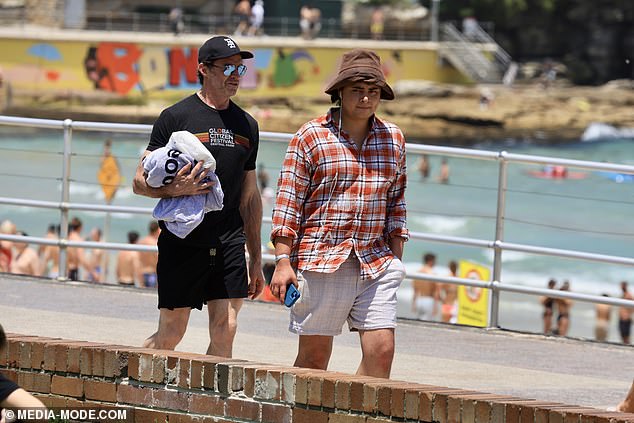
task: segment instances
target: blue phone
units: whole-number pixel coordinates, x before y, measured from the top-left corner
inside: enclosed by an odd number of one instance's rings
[[[285,296],[284,305],[287,307],[291,307],[300,297],[300,293],[293,284],[290,284],[287,288],[286,294]]]

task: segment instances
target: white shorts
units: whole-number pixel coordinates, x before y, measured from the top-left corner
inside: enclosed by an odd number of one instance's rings
[[[357,257],[353,255],[346,260],[336,272],[324,273],[308,271],[300,272],[297,277],[301,296],[291,309],[289,330],[300,335],[310,335],[333,336],[340,334],[344,323],[347,321],[350,330],[372,330],[396,327],[397,291],[405,276],[405,267],[398,258],[394,258],[386,270],[377,278],[370,280],[360,280],[360,264]]]

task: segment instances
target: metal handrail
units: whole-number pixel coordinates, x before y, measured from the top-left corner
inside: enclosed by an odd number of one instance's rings
[[[479,42],[485,44],[496,45],[495,54],[496,58],[499,62],[504,70],[509,66],[512,61],[510,54],[503,49],[478,23],[472,29],[473,32],[470,35],[473,41]]]
[[[444,276],[431,275],[426,273],[408,272],[406,277],[414,279],[421,279],[435,282],[469,286],[506,292],[511,292],[534,295],[546,296],[554,298],[563,298],[594,303],[599,303],[619,306],[634,307],[634,300],[591,295],[567,291],[562,291],[558,289],[537,288],[505,283],[501,283],[495,280],[491,281],[480,281],[472,279]]]
[[[75,25],[66,28],[72,30],[102,31],[111,32],[138,32],[172,34],[167,13],[116,12],[110,11],[101,12],[89,11],[86,15],[86,22],[82,25]],[[200,14],[184,14],[181,35],[225,33],[232,33],[237,25],[237,17],[231,14],[222,15]],[[344,38],[355,39],[371,39],[369,20],[362,22],[355,21],[347,22],[335,17],[321,19],[322,26],[317,38],[324,39]],[[274,17],[265,15],[259,32],[268,36],[282,36],[286,37],[299,36],[301,32],[299,16],[284,16]],[[426,24],[421,20],[420,25],[410,25],[407,29],[395,22],[386,22],[383,34],[383,38],[387,40],[403,40],[426,41],[430,39],[430,34]],[[0,8],[0,26],[7,27],[14,26],[18,28],[28,27],[30,23],[29,17],[21,10],[9,10],[5,8]],[[50,25],[54,27],[64,27],[63,11],[57,10],[55,15],[51,17]]]
[[[449,236],[411,231],[410,238],[448,244],[453,244],[474,247],[522,252],[607,263],[634,266],[634,258],[582,252],[570,250],[531,246],[531,245],[493,241],[472,238]],[[65,203],[0,197],[0,204],[46,208],[105,212],[142,214],[150,216],[152,212],[152,208],[85,204],[81,203]],[[63,244],[72,247],[82,247],[100,249],[114,249],[108,245],[126,246],[131,247],[122,249],[135,250],[134,246],[127,244],[93,242],[85,241],[67,241],[33,236],[23,237],[16,235],[0,234],[0,240],[17,241],[27,241],[31,243],[46,245],[59,245]],[[141,251],[158,251],[156,247],[135,249]],[[271,224],[273,220],[269,217],[263,217],[261,222]]]
[[[581,301],[634,307],[634,301],[555,290],[544,289],[501,283],[502,252],[506,250],[634,266],[634,258],[606,255],[505,242],[503,228],[507,177],[506,170],[509,163],[547,164],[568,166],[578,168],[634,174],[634,166],[509,153],[504,151],[494,152],[407,143],[406,147],[408,152],[419,154],[440,154],[448,156],[497,161],[499,165],[495,240],[486,240],[448,236],[428,233],[411,232],[411,238],[431,241],[492,249],[494,253],[492,281],[476,281],[469,279],[437,276],[412,272],[407,272],[407,277],[454,284],[480,287],[491,290],[492,301],[489,313],[489,327],[498,327],[499,294],[504,291],[535,295],[545,295],[556,298],[568,298]],[[109,123],[82,121],[41,119],[0,116],[0,125],[61,129],[64,133],[64,173],[62,185],[62,201],[56,202],[0,197],[0,204],[59,209],[61,213],[61,228],[60,238],[56,240],[44,238],[0,234],[0,240],[18,241],[46,245],[60,246],[60,275],[66,275],[66,261],[65,256],[67,247],[83,247],[99,249],[148,251],[157,251],[157,247],[116,243],[77,241],[68,241],[68,210],[75,210],[151,214],[151,208],[69,203],[69,177],[72,130],[150,134],[152,125]],[[292,138],[291,134],[262,131],[260,135],[261,140],[286,143]],[[273,262],[273,255],[263,253],[263,262]],[[262,222],[271,224],[271,218],[264,217]]]
[[[482,53],[479,46],[467,40],[457,28],[452,23],[444,23],[442,27],[443,41],[441,45],[441,52],[446,55],[451,59],[453,64],[466,74],[477,80],[485,80],[490,79],[495,76],[494,74],[497,69]]]

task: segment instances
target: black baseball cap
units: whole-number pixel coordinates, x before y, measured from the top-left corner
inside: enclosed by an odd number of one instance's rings
[[[253,58],[254,56],[250,51],[242,51],[234,40],[227,36],[215,36],[206,41],[198,50],[198,63],[210,62],[214,60],[229,57],[238,54],[243,58]]]

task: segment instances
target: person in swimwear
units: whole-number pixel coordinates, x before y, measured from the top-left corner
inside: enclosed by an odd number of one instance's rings
[[[41,245],[42,248],[41,253],[41,266],[42,264],[41,274],[53,279],[57,279],[59,276],[59,260],[60,248],[56,245]],[[60,226],[52,223],[48,228],[45,238],[55,240],[59,239],[60,230]]]
[[[619,330],[623,343],[628,344],[630,343],[630,336],[632,321],[632,314],[634,311],[634,309],[629,307],[619,307]],[[621,298],[630,300],[634,299],[632,295],[628,290],[628,283],[622,280],[621,285],[622,294]]]
[[[417,318],[421,320],[433,320],[438,312],[438,304],[440,297],[438,283],[427,280],[414,279],[412,281],[414,292],[412,304],[412,309],[416,314]],[[418,272],[432,275],[435,273],[433,269],[436,261],[436,256],[432,253],[426,253],[423,257],[424,264]]]
[[[447,283],[441,284],[441,297],[442,301],[441,312],[441,318],[443,322],[456,323],[457,319],[457,307],[458,309],[457,299],[458,285]],[[449,276],[453,277],[457,277],[457,270],[458,266],[457,262],[452,260],[448,265],[450,273]]]
[[[39,258],[36,249],[30,247],[27,242],[15,241],[14,243],[14,249],[15,255],[11,263],[10,268],[11,273],[24,275],[39,276],[41,275],[41,267]],[[16,235],[27,236],[27,234],[19,230]]]
[[[546,296],[543,296],[539,298],[541,303],[544,307],[543,318],[543,330],[545,334],[550,334],[553,332],[552,327],[552,321],[554,313],[554,298]],[[556,285],[556,279],[550,279],[548,283],[548,289],[555,289]]]
[[[80,275],[79,271],[82,266],[87,273],[87,277],[95,280],[97,279],[83,248],[77,247],[69,247],[67,250],[67,259],[68,279],[75,281],[79,280]],[[80,242],[84,240],[81,234],[83,223],[78,217],[73,217],[69,225],[68,241],[76,241]]]
[[[88,257],[89,266],[93,270],[88,276],[88,280],[92,282],[96,282],[100,283],[104,282],[105,275],[102,266],[103,263],[107,268],[107,254],[105,257],[105,250],[94,248]],[[89,240],[93,242],[102,242],[102,232],[100,228],[96,227],[90,230]],[[106,259],[104,262],[104,256]]]
[[[558,310],[557,325],[557,334],[561,336],[566,336],[568,332],[570,325],[570,309],[573,305],[573,301],[569,299],[565,298],[557,298],[556,302]],[[560,289],[562,291],[570,291],[570,285],[569,281],[565,281]]]
[[[607,341],[609,332],[609,326],[611,315],[611,311],[612,307],[607,304],[596,304],[595,309],[596,313],[595,334],[595,339],[598,341]],[[608,297],[609,295],[605,293],[601,296]]]
[[[141,286],[141,268],[138,251],[121,250],[117,256],[117,264],[116,271],[118,284],[125,286]],[[138,232],[134,231],[130,231],[127,235],[128,243],[133,245],[137,243],[139,236]]]
[[[13,243],[10,241],[6,241],[0,240],[0,272],[9,272],[13,253],[12,252]],[[14,223],[9,220],[5,220],[0,223],[0,233],[10,235],[14,235],[17,233],[17,229]]]
[[[547,165],[542,170],[544,174],[545,175],[551,178],[558,179],[563,179],[567,177],[568,176],[568,172],[566,167],[565,166],[557,165]]]
[[[153,252],[139,251],[139,258],[141,267],[142,279],[142,283],[144,287],[153,288],[157,288],[157,276],[156,272],[158,259],[158,252]],[[148,230],[148,234],[137,243],[140,245],[147,245],[156,246],[157,244],[159,235],[161,230],[157,221],[153,220],[149,223]]]

